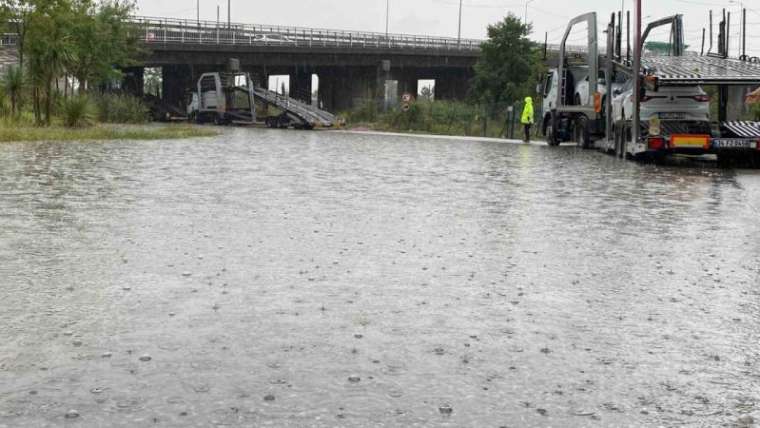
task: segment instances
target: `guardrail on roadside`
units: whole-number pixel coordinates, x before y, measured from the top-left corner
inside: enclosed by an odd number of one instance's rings
[[[137,16],[131,20],[139,25],[144,34],[144,40],[147,44],[168,43],[211,45],[237,45],[347,48],[354,49],[408,49],[446,51],[479,52],[482,40],[399,34],[392,34],[311,28],[232,23],[232,24],[203,21]]]

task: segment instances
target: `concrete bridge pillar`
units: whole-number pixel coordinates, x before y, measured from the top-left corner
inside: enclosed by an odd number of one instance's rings
[[[471,70],[450,70],[441,73],[435,77],[436,84],[435,91],[435,98],[442,100],[465,100],[468,94],[472,77],[474,72]]]
[[[312,73],[310,69],[299,67],[294,71],[290,73],[290,96],[301,101],[311,104],[312,96]]]
[[[167,104],[181,108],[185,108],[186,94],[190,89],[194,87],[193,72],[192,67],[188,65],[172,65],[162,67],[162,93],[163,101]]]
[[[362,103],[374,100],[377,95],[377,73],[374,68],[364,67],[332,67],[316,69],[319,77],[319,100],[324,109],[333,112],[339,112],[349,110]]]

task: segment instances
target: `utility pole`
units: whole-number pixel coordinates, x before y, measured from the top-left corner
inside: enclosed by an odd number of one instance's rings
[[[221,6],[217,5],[217,28],[219,27],[220,19],[220,7]]]
[[[458,44],[462,43],[461,42],[461,37],[462,17],[462,8],[463,0],[460,0],[459,5],[459,9],[458,28]]]
[[[228,0],[228,28],[231,28],[231,0]]]
[[[200,28],[200,0],[197,0],[197,23]]]

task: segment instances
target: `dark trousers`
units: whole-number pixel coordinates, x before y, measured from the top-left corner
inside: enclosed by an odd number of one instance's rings
[[[532,125],[530,124],[524,124],[524,131],[525,135],[524,140],[526,142],[530,142],[531,129]]]

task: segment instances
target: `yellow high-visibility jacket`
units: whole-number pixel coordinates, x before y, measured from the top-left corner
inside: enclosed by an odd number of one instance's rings
[[[533,102],[531,97],[525,97],[525,105],[523,110],[521,119],[521,123],[525,125],[530,124],[534,124],[534,115]]]

